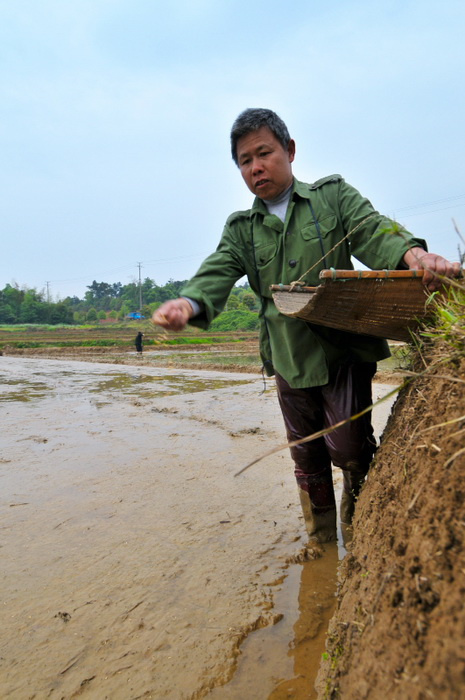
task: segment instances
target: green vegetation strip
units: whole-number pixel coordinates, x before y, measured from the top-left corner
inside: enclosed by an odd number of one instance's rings
[[[51,338],[40,341],[19,340],[17,341],[7,341],[9,347],[21,349],[55,347],[133,347],[133,340],[121,339],[79,339],[62,341]],[[164,339],[160,341],[152,339],[148,339],[143,343],[146,347],[150,346],[197,345],[205,345],[225,343],[234,343],[241,342],[241,338],[215,337],[178,337],[174,338]]]

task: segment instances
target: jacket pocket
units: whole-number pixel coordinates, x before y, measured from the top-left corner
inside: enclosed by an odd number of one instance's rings
[[[318,220],[322,238],[324,238],[332,231],[336,228],[338,223],[336,215],[330,214]],[[314,221],[313,222],[301,228],[301,235],[304,240],[318,239],[318,230]]]
[[[276,257],[277,248],[277,244],[273,242],[274,243],[268,243],[261,245],[257,245],[255,249],[255,259],[258,269],[260,269],[267,265],[271,261]]]

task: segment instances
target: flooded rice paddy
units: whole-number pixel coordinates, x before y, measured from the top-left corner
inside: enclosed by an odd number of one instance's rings
[[[127,699],[146,698],[196,699],[203,698],[315,698],[313,685],[334,600],[337,561],[344,553],[343,545],[329,547],[321,560],[295,564],[306,542],[288,451],[269,456],[238,478],[233,476],[245,463],[285,440],[272,380],[264,393],[261,376],[41,359],[2,357],[0,407],[2,422],[0,465],[2,631],[0,681],[3,697],[13,699],[67,697]],[[335,472],[335,482],[340,491],[341,475]],[[387,411],[380,411],[378,431]],[[378,396],[390,387],[378,386]]]

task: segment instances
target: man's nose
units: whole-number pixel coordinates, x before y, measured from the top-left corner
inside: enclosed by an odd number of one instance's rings
[[[260,158],[254,158],[252,162],[252,170],[253,174],[259,173],[263,170],[263,166]]]

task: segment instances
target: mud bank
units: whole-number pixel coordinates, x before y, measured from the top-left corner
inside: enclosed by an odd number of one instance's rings
[[[417,378],[400,396],[387,426],[382,445],[357,506],[352,550],[343,562],[337,611],[330,625],[328,656],[319,678],[320,698],[414,700],[458,700],[465,697],[465,490],[464,486],[465,364],[462,358],[460,365],[441,370],[440,364],[426,376]]]
[[[272,381],[264,394],[260,376],[2,356],[0,404],[2,423],[0,462],[1,508],[1,614],[0,685],[3,697],[16,700],[76,697],[121,700],[144,698],[196,699],[232,679],[252,630],[280,629],[289,616],[282,599],[290,563],[302,553],[305,537],[288,451],[270,456],[236,479],[233,475],[250,460],[283,441],[284,433]],[[253,684],[247,685],[250,698],[267,698],[274,686],[254,669]],[[313,630],[319,630],[327,601],[313,599]],[[272,682],[288,697],[285,672],[280,668]],[[383,426],[390,406],[383,403],[375,416],[379,432]],[[388,392],[389,386],[375,385],[375,396]]]

